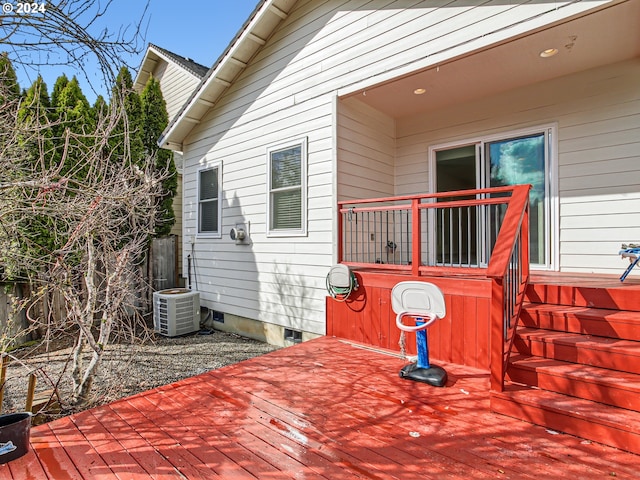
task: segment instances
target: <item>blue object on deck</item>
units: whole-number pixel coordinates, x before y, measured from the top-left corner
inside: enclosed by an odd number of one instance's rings
[[[620,281],[623,282],[635,266],[639,263],[640,259],[640,248],[624,248],[625,247],[623,244],[623,249],[618,252],[624,258],[630,258],[630,264],[620,278]]]
[[[421,329],[416,332],[416,344],[418,357],[417,362],[417,368],[430,368],[428,346],[427,336],[426,329]],[[416,318],[416,326],[420,325],[424,325],[425,322],[420,318]]]
[[[439,288],[431,283],[411,281],[398,283],[392,290],[392,309],[397,313],[396,324],[403,332],[416,332],[416,343],[418,358],[416,362],[407,365],[400,370],[400,377],[441,387],[447,383],[447,373],[443,368],[430,364],[429,360],[428,341],[426,328],[437,320],[445,316],[446,312],[444,297]],[[415,326],[405,325],[401,320],[406,316],[415,318]]]

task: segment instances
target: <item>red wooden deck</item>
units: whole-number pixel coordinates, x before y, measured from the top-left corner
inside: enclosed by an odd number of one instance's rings
[[[32,449],[26,456],[0,467],[0,479],[207,479],[211,478],[318,479],[362,478],[366,479],[491,478],[531,479],[550,478],[636,478],[640,467],[640,457],[489,412],[489,377],[486,371],[446,364],[450,379],[447,387],[437,388],[400,379],[397,372],[405,362],[392,355],[326,337],[284,349],[141,394],[32,429]]]

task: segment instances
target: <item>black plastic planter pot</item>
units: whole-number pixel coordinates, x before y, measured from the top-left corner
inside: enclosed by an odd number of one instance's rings
[[[29,449],[29,437],[31,422],[31,414],[27,412],[22,413],[17,413],[0,415],[0,465],[21,457],[27,453]]]

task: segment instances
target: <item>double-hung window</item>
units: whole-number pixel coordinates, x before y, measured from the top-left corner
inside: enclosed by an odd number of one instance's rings
[[[268,236],[295,236],[306,235],[307,198],[306,191],[306,177],[307,151],[306,138],[286,144],[273,147],[268,149],[268,209]]]
[[[221,230],[220,226],[221,220],[221,189],[222,178],[221,165],[218,163],[206,167],[198,171],[198,234],[204,236],[217,237],[221,237]]]

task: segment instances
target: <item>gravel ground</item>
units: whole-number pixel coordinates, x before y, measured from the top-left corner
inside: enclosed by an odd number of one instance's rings
[[[207,335],[198,334],[182,337],[171,338],[155,336],[143,345],[110,345],[103,359],[99,374],[94,383],[90,403],[83,408],[95,407],[124,397],[257,356],[277,349],[277,347],[232,334],[216,331]],[[36,392],[47,390],[62,377],[58,387],[62,401],[62,409],[60,413],[48,415],[46,421],[78,411],[65,403],[64,398],[70,398],[71,382],[69,377],[71,348],[61,345],[54,351],[36,354],[30,353],[28,360],[20,359],[26,352],[15,352],[7,372],[2,412],[24,411],[29,374],[35,371],[37,378]]]

